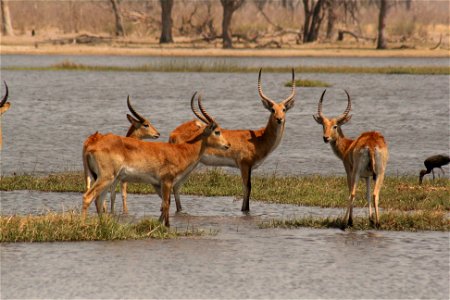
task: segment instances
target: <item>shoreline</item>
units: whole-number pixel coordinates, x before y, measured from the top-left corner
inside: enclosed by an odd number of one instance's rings
[[[333,46],[324,46],[312,45],[307,47],[302,46],[280,49],[262,49],[240,48],[229,49],[185,46],[178,45],[164,46],[152,44],[145,47],[142,45],[81,45],[77,44],[63,45],[42,45],[37,43],[29,45],[18,45],[0,44],[0,55],[76,55],[85,56],[89,55],[138,56],[207,57],[272,57],[276,58],[291,57],[365,57],[384,58],[388,57],[399,58],[450,58],[450,51],[445,49],[438,49],[434,50],[424,49],[395,49],[377,50],[370,48],[344,48]]]

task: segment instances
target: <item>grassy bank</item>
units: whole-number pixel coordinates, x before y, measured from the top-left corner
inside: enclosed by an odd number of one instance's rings
[[[214,63],[193,63],[174,61],[164,63],[150,64],[139,66],[105,66],[80,64],[69,61],[65,61],[50,66],[38,67],[2,67],[1,70],[22,70],[45,71],[92,71],[133,72],[212,72],[235,73],[257,73],[260,68],[235,65],[223,61]],[[450,75],[450,67],[446,66],[399,66],[377,67],[368,67],[360,66],[356,67],[348,66],[295,66],[296,73],[356,73],[379,74],[400,74],[429,75]],[[264,72],[276,72],[289,73],[292,67],[263,67]]]
[[[288,176],[253,176],[252,181],[252,200],[264,201],[274,203],[324,207],[346,207],[348,193],[346,185],[346,179],[342,176],[317,176],[313,175],[300,177]],[[425,210],[450,211],[450,183],[448,179],[437,179],[433,182],[427,181],[422,185],[418,185],[418,178],[414,176],[402,176],[398,177],[388,176],[385,180],[381,193],[380,206],[387,210]],[[7,176],[2,178],[0,184],[0,190],[34,190],[56,192],[84,192],[85,188],[82,173],[63,173],[45,176],[35,176],[29,175]],[[209,196],[232,196],[242,198],[242,188],[240,176],[226,173],[218,169],[212,169],[206,172],[194,172],[182,188],[182,194]],[[155,193],[150,185],[140,184],[129,184],[128,189],[129,193]],[[367,205],[364,198],[365,185],[361,180],[358,190],[357,198],[354,203],[358,207],[363,207]]]
[[[150,219],[144,219],[136,223],[126,223],[119,221],[116,217],[109,215],[103,215],[101,219],[97,217],[88,217],[84,225],[81,221],[80,214],[75,211],[64,213],[50,213],[40,216],[0,216],[0,242],[42,242],[65,241],[89,241],[112,240],[155,238],[159,239],[174,238],[182,236],[201,235],[204,233],[198,230],[188,230],[180,232],[167,228],[156,220]]]

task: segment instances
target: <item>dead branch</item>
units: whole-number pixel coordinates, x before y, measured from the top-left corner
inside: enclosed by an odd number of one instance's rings
[[[441,44],[442,40],[442,34],[440,34],[440,37],[438,42],[434,47],[430,48],[430,50],[434,50],[438,48]]]

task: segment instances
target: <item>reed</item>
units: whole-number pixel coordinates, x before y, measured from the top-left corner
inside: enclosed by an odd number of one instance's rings
[[[17,66],[1,67],[1,70],[22,70],[45,71],[91,71],[104,72],[108,71],[115,72],[210,72],[233,73],[258,73],[259,67],[242,66],[224,61],[211,62],[185,62],[176,60],[161,63],[147,64],[139,66],[112,66],[90,65],[80,64],[66,60],[50,66],[36,67],[21,67]],[[450,75],[450,66],[388,66],[384,67],[350,66],[294,66],[296,73],[357,73],[380,74],[403,74],[426,75]],[[262,66],[265,72],[289,73],[292,67],[278,67]]]
[[[69,212],[61,213],[50,212],[44,215],[34,216],[36,215],[21,216],[17,215],[9,216],[0,216],[0,242],[43,242],[66,241],[91,241],[114,240],[137,239],[153,238],[160,239],[175,238],[183,236],[204,235],[205,231],[187,228],[185,231],[174,230],[164,226],[156,220],[152,219],[145,219],[141,220],[136,223],[122,222],[117,217],[105,214],[100,218],[96,217],[88,217],[83,224],[80,214],[74,211]]]
[[[317,80],[299,79],[294,81],[296,82],[295,83],[296,87],[329,87],[332,86],[328,83],[321,81]],[[284,86],[287,87],[292,87],[292,82],[290,81],[288,82],[286,82]]]

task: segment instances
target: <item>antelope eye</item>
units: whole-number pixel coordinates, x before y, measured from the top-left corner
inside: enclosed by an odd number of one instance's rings
[[[220,136],[221,132],[220,134],[220,131],[216,131],[213,133],[217,136]]]
[[[331,128],[336,129],[337,129],[337,127],[339,126],[335,125]]]
[[[275,113],[275,111],[272,107],[271,109],[271,112],[274,113]]]
[[[283,112],[286,112],[286,108],[283,108]]]
[[[150,126],[147,124],[143,124],[144,127],[148,128]]]

